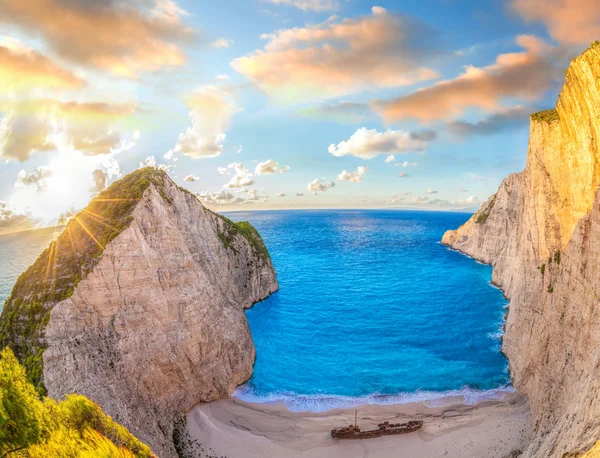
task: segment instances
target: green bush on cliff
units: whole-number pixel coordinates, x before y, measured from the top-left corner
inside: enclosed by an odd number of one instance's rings
[[[557,109],[549,109],[551,110],[546,110],[531,114],[531,119],[535,121],[547,122],[548,123],[556,121],[560,119]]]
[[[11,350],[7,347],[0,354],[0,457],[44,458],[83,457],[95,457],[150,458],[154,456],[149,448],[123,427],[104,414],[99,406],[83,396],[77,395],[70,395],[64,400],[58,403],[50,399],[39,398],[32,384],[27,380],[24,368],[20,365]]]
[[[164,179],[166,172],[148,167],[136,171],[117,181],[91,201],[87,207],[71,219],[63,232],[18,279],[0,317],[0,348],[9,345],[25,368],[29,379],[41,394],[45,393],[42,374],[42,354],[45,349],[44,338],[44,331],[49,318],[50,311],[55,304],[70,297],[79,282],[94,268],[106,245],[119,235],[132,221],[131,213],[149,185],[154,184],[163,197],[167,199],[164,190]]]
[[[490,203],[485,209],[481,209],[478,213],[478,214],[477,218],[475,222],[478,224],[482,224],[486,222],[490,215],[494,207],[496,199],[496,195],[494,195]]]

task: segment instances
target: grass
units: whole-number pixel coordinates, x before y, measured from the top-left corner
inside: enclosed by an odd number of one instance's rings
[[[45,349],[44,332],[54,305],[70,297],[78,284],[94,267],[100,259],[105,246],[129,226],[132,220],[131,213],[149,186],[154,183],[165,200],[170,201],[164,192],[163,180],[167,173],[153,168],[143,168],[128,175],[113,184],[90,202],[86,208],[71,219],[63,232],[17,280],[0,316],[0,347],[9,346],[25,367],[29,379],[41,394],[45,393],[42,370],[42,356]]]
[[[494,207],[496,199],[496,195],[494,195],[489,205],[484,209],[479,211],[478,214],[477,218],[475,222],[478,224],[483,224],[486,222],[490,215]]]
[[[556,121],[560,119],[557,109],[549,109],[551,110],[546,110],[531,114],[531,119],[535,121],[545,122],[550,123]]]

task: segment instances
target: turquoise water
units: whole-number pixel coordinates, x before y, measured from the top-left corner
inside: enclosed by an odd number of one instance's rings
[[[507,303],[500,291],[490,285],[491,269],[439,244],[445,230],[460,226],[471,215],[460,213],[404,211],[327,211],[230,212],[232,220],[249,220],[265,239],[277,271],[281,290],[246,312],[258,353],[254,373],[250,381],[236,392],[237,397],[250,401],[284,401],[291,410],[322,410],[365,403],[396,403],[464,393],[467,401],[491,395],[488,391],[509,385],[507,361],[500,351],[500,333]]]
[[[404,211],[322,211],[235,212],[227,215],[234,220],[247,220],[256,226],[267,243],[278,275],[281,290],[246,312],[258,352],[253,378],[236,392],[236,397],[257,402],[281,400],[291,409],[319,411],[365,403],[396,403],[464,394],[467,402],[491,395],[509,383],[506,358],[500,353],[500,333],[507,302],[500,291],[490,285],[491,269],[438,244],[445,230],[457,227],[469,218],[469,214],[455,213]],[[54,237],[54,228],[0,237],[0,305],[4,302],[19,274],[29,266]]]

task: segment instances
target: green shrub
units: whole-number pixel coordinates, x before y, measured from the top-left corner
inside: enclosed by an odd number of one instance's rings
[[[546,110],[531,114],[531,120],[538,121],[550,123],[556,121],[560,119],[557,109],[549,109],[551,110]]]

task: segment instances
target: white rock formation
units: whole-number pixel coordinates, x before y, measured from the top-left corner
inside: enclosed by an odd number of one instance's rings
[[[552,457],[575,456],[591,447],[600,437],[600,259],[600,197],[597,190],[600,180],[600,46],[593,47],[572,62],[555,110],[532,116],[529,149],[526,168],[523,172],[506,178],[495,195],[459,230],[446,232],[442,242],[494,267],[493,281],[504,290],[511,303],[502,347],[509,360],[514,387],[529,399],[532,410],[534,438],[524,457]]]
[[[154,184],[150,186],[134,209],[131,225],[107,245],[93,271],[80,281],[71,297],[55,305],[51,312],[45,335],[47,348],[43,354],[43,376],[50,397],[57,398],[74,391],[95,400],[105,411],[153,449],[161,457],[176,457],[172,436],[174,419],[198,403],[228,397],[237,386],[251,377],[255,351],[244,310],[278,289],[275,271],[258,235],[250,241],[228,221],[204,208],[196,197],[179,188],[164,174],[164,197]]]

